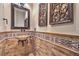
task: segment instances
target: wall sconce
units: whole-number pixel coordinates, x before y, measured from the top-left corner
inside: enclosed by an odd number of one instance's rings
[[[3,18],[3,21],[7,22],[5,23],[8,24],[8,20],[5,18]]]

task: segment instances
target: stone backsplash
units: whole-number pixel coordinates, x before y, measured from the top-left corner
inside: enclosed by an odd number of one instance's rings
[[[64,36],[62,36],[50,34],[45,33],[35,32],[35,37],[39,38],[43,40],[45,40],[49,42],[53,43],[64,46],[65,47],[74,51],[77,51],[79,54],[79,38],[70,37]]]

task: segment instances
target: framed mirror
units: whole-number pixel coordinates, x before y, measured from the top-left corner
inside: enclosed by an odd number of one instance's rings
[[[13,4],[12,2],[11,7],[11,28],[14,29],[29,29],[30,27],[30,10],[22,6],[20,6],[16,4]]]

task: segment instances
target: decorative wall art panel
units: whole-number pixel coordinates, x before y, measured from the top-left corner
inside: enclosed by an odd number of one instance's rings
[[[47,18],[48,10],[48,4],[46,3],[40,3],[39,6],[39,26],[47,26],[47,20],[48,16]]]
[[[68,23],[73,22],[73,4],[71,3],[51,3],[50,6],[50,17],[49,24],[52,25],[60,24],[64,23]]]

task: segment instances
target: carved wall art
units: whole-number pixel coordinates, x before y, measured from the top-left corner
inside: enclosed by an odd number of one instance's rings
[[[39,26],[47,26],[47,20],[48,16],[47,18],[48,10],[48,4],[46,3],[40,3],[39,6]]]
[[[71,3],[50,3],[50,15],[49,24],[52,25],[60,24],[65,23],[69,23],[73,21],[73,4]]]

